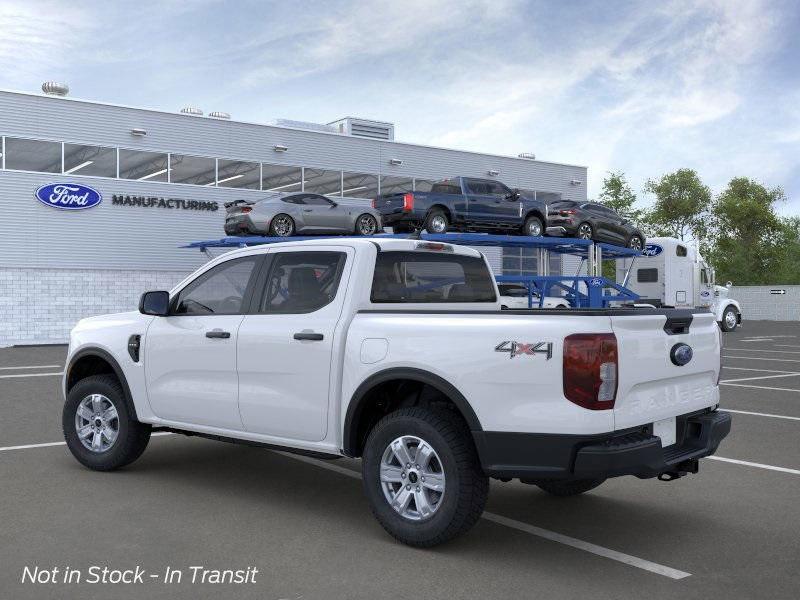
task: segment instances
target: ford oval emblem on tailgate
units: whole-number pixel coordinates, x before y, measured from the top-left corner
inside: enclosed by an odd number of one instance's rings
[[[684,343],[678,343],[673,346],[670,352],[670,358],[673,364],[679,366],[683,366],[689,363],[693,356],[693,351],[691,347]]]

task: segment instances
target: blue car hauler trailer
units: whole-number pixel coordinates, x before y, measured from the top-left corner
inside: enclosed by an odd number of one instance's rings
[[[640,297],[626,287],[630,272],[630,267],[621,285],[602,276],[602,260],[607,259],[632,258],[631,268],[640,251],[589,240],[554,237],[537,237],[465,233],[429,234],[419,234],[421,240],[459,245],[526,248],[538,249],[539,262],[544,272],[534,276],[511,275],[495,277],[499,283],[519,283],[528,289],[528,306],[533,309],[537,303],[542,308],[545,297],[555,292],[562,296],[575,308],[606,308],[613,302],[635,302]],[[181,247],[198,249],[211,257],[210,248],[236,248],[258,245],[330,237],[354,237],[350,236],[296,236],[289,238],[283,237],[241,236],[193,242]],[[549,275],[548,269],[550,252],[579,256],[582,260],[577,272],[582,271],[584,260],[587,264],[586,275]],[[408,239],[409,234],[379,234],[371,237]]]

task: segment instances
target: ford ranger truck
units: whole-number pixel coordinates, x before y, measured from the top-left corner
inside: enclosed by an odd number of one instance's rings
[[[364,491],[376,519],[395,538],[413,546],[433,546],[467,531],[481,515],[489,494],[489,479],[519,479],[557,496],[580,495],[620,475],[669,480],[698,471],[698,459],[713,454],[730,429],[730,414],[719,411],[720,334],[712,313],[700,309],[501,310],[495,282],[484,255],[470,248],[419,240],[340,238],[290,242],[237,249],[210,261],[171,290],[144,293],[138,311],[82,319],[72,331],[64,379],[63,431],[70,451],[81,464],[101,472],[126,466],[141,456],[153,431],[167,431],[320,456],[361,458]]]
[[[395,233],[405,233],[417,229],[425,229],[430,233],[440,234],[451,230],[481,232],[510,233],[532,236],[541,236],[545,234],[548,213],[547,202],[535,198],[534,194],[512,190],[500,182],[493,180],[458,177],[434,183],[430,192],[413,192],[385,194],[373,200],[373,207],[381,213],[383,224],[392,227]],[[557,227],[552,231],[558,235],[563,234],[563,228]]]

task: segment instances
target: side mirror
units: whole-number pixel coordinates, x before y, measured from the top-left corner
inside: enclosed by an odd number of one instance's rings
[[[726,283],[726,287],[729,288],[733,286],[731,285],[733,285],[731,281],[729,281]]]
[[[167,316],[169,312],[169,293],[166,291],[148,291],[141,295],[139,306],[139,312],[146,315],[159,316]]]
[[[330,208],[334,208],[338,207],[338,203],[334,201],[331,201],[331,203]]]

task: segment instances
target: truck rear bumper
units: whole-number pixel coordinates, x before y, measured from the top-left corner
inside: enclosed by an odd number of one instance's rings
[[[652,424],[608,434],[583,436],[575,435],[496,432],[472,432],[484,471],[491,476],[501,478],[516,478],[533,481],[540,479],[589,479],[631,475],[641,478],[655,477],[661,474],[680,473],[691,470],[692,461],[711,455],[731,430],[731,414],[715,411],[681,415],[677,419],[677,443],[662,449],[660,438],[652,435]]]

